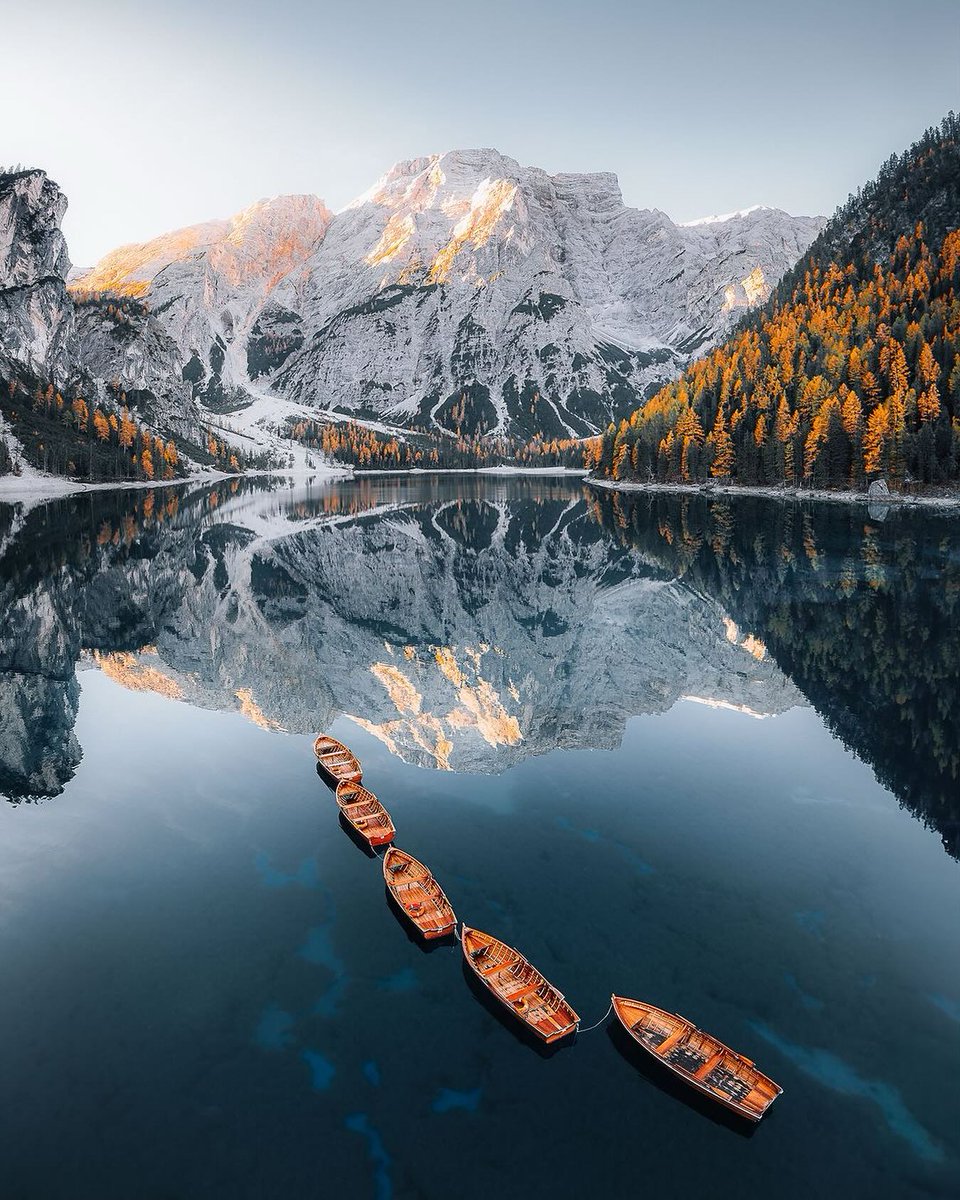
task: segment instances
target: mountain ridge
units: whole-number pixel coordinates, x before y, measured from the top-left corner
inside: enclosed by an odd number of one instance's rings
[[[593,433],[621,406],[675,374],[689,354],[718,335],[739,309],[756,302],[813,238],[821,218],[792,218],[773,209],[754,208],[730,217],[726,229],[677,225],[659,211],[625,207],[615,173],[548,173],[487,148],[457,150],[399,161],[302,243],[303,254],[256,308],[248,305],[242,322],[216,327],[231,298],[206,296],[170,262],[145,283],[135,263],[117,276],[118,249],[70,284],[74,289],[115,287],[155,298],[200,400],[241,403],[250,386],[265,387],[296,403],[437,432],[482,434],[509,431],[522,435],[581,436]],[[206,310],[207,336],[193,323],[167,318],[167,312]],[[162,245],[218,223],[205,223],[155,238],[141,247]],[[682,258],[680,273],[668,264]],[[191,243],[190,255],[205,253]]]

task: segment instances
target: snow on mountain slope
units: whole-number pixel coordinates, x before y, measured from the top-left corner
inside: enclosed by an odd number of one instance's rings
[[[302,342],[275,376],[274,385],[286,394],[370,417],[473,432],[493,429],[550,436],[591,433],[675,372],[690,350],[711,342],[728,327],[736,308],[760,299],[815,235],[820,221],[767,210],[748,213],[718,227],[681,229],[662,213],[627,208],[613,174],[547,174],[486,149],[454,152],[399,164],[337,217],[306,268],[302,312]]]
[[[207,405],[222,409],[242,402],[244,393],[270,391],[306,408],[423,429],[558,436],[590,434],[635,405],[723,334],[744,307],[760,302],[816,235],[823,221],[760,207],[679,227],[659,211],[627,208],[614,174],[547,174],[488,149],[455,151],[399,163],[335,217],[312,196],[262,202],[228,222],[211,222],[114,252],[72,285],[81,289],[131,291],[143,296],[179,346],[183,370]]]
[[[209,402],[219,402],[233,389],[245,387],[249,381],[246,348],[251,326],[268,296],[282,279],[288,295],[296,292],[296,272],[324,233],[332,215],[320,199],[313,196],[285,196],[259,201],[227,220],[210,221],[164,235],[145,243],[125,246],[111,252],[96,266],[71,278],[70,288],[76,292],[106,292],[148,298],[151,309],[180,346],[183,372]]]

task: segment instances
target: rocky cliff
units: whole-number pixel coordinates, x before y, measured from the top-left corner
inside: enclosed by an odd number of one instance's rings
[[[163,235],[146,243],[124,246],[110,253],[90,271],[78,273],[70,283],[75,291],[149,298],[149,306],[179,349],[178,369],[212,407],[236,398],[268,367],[271,349],[261,327],[252,338],[252,327],[280,282],[288,302],[297,303],[303,266],[325,233],[333,214],[314,196],[286,196],[260,201],[227,220],[215,220]]]
[[[190,443],[204,441],[191,385],[184,380],[178,344],[146,306],[135,302],[119,307],[114,296],[95,293],[70,294],[66,283],[71,271],[66,244],[60,226],[68,201],[58,186],[39,169],[0,173],[0,375],[3,385],[0,430],[9,438],[4,415],[15,433],[22,434],[33,449],[39,440],[46,444],[61,431],[47,422],[38,435],[31,412],[35,393],[52,388],[70,398],[79,395],[113,413],[123,404],[133,411],[139,425],[166,438],[174,434]],[[18,457],[27,455],[21,446]]]
[[[72,304],[67,294],[65,280],[70,264],[60,224],[67,205],[66,196],[40,170],[21,170],[0,173],[0,367],[63,384],[74,373],[78,349]]]
[[[179,348],[181,366],[201,397],[216,408],[268,391],[310,412],[327,411],[429,430],[570,436],[592,433],[677,373],[692,354],[712,344],[745,307],[760,302],[816,235],[823,221],[760,207],[679,227],[661,212],[626,207],[614,175],[549,175],[490,150],[465,150],[399,163],[336,217],[313,197],[284,197],[257,205],[226,222],[211,222],[113,252],[74,282],[75,287],[143,297]]]

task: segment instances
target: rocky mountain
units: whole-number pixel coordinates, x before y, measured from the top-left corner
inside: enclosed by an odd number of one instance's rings
[[[91,448],[104,440],[88,426],[96,408],[118,420],[122,408],[133,411],[144,436],[175,437],[182,449],[199,447],[205,440],[191,386],[183,380],[178,346],[157,318],[138,302],[117,304],[116,298],[95,293],[71,296],[66,285],[71,267],[60,224],[68,203],[60,188],[40,170],[16,170],[0,174],[0,441],[14,448],[18,470],[44,465],[56,473],[83,474],[90,479],[114,468],[111,451],[96,456]],[[83,397],[83,409],[63,419],[76,397]],[[8,470],[11,465],[9,451],[4,457]]]
[[[68,202],[59,188],[41,170],[0,171],[0,367],[63,383],[74,371],[79,345],[73,320],[73,306],[67,294],[65,280],[70,267],[66,244],[60,226]]]
[[[285,196],[257,202],[230,219],[211,221],[167,234],[143,244],[123,246],[107,255],[95,268],[73,275],[70,286],[78,293],[104,293],[149,299],[149,307],[180,352],[177,374],[195,386],[208,405],[216,405],[245,388],[261,373],[258,361],[248,362],[252,328],[265,304],[282,281],[285,298],[296,303],[304,265],[322,238],[333,216],[318,198],[311,196]],[[259,329],[255,341],[264,336]]]
[[[73,281],[74,288],[142,297],[178,347],[181,369],[204,402],[221,410],[267,391],[313,413],[329,411],[416,429],[566,436],[593,433],[678,373],[690,356],[721,337],[741,310],[764,299],[819,231],[823,221],[760,207],[679,227],[661,212],[626,207],[614,175],[550,175],[489,150],[466,150],[399,163],[335,217],[312,196],[264,201],[229,221],[208,223],[114,252]]]

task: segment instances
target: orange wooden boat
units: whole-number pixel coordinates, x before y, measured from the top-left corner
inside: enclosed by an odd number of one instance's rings
[[[314,750],[322,771],[335,785],[344,780],[359,783],[362,777],[362,771],[359,761],[345,745],[328,735],[320,734],[314,742]]]
[[[639,1001],[613,995],[612,1004],[617,1017],[634,1040],[646,1051],[681,1079],[738,1114],[757,1122],[783,1090],[757,1069],[751,1060],[738,1054],[684,1018]]]
[[[516,1017],[523,1022],[544,1042],[553,1043],[576,1031],[580,1018],[557,989],[552,985],[517,951],[488,934],[464,925],[460,936],[465,960],[482,984]]]
[[[387,844],[392,841],[395,835],[395,828],[389,814],[374,794],[357,782],[346,780],[339,783],[336,790],[336,799],[342,813],[351,826],[372,846]]]
[[[405,915],[416,927],[426,940],[448,936],[456,928],[456,916],[443,890],[426,867],[410,855],[392,846],[383,856],[383,874],[388,890]]]

